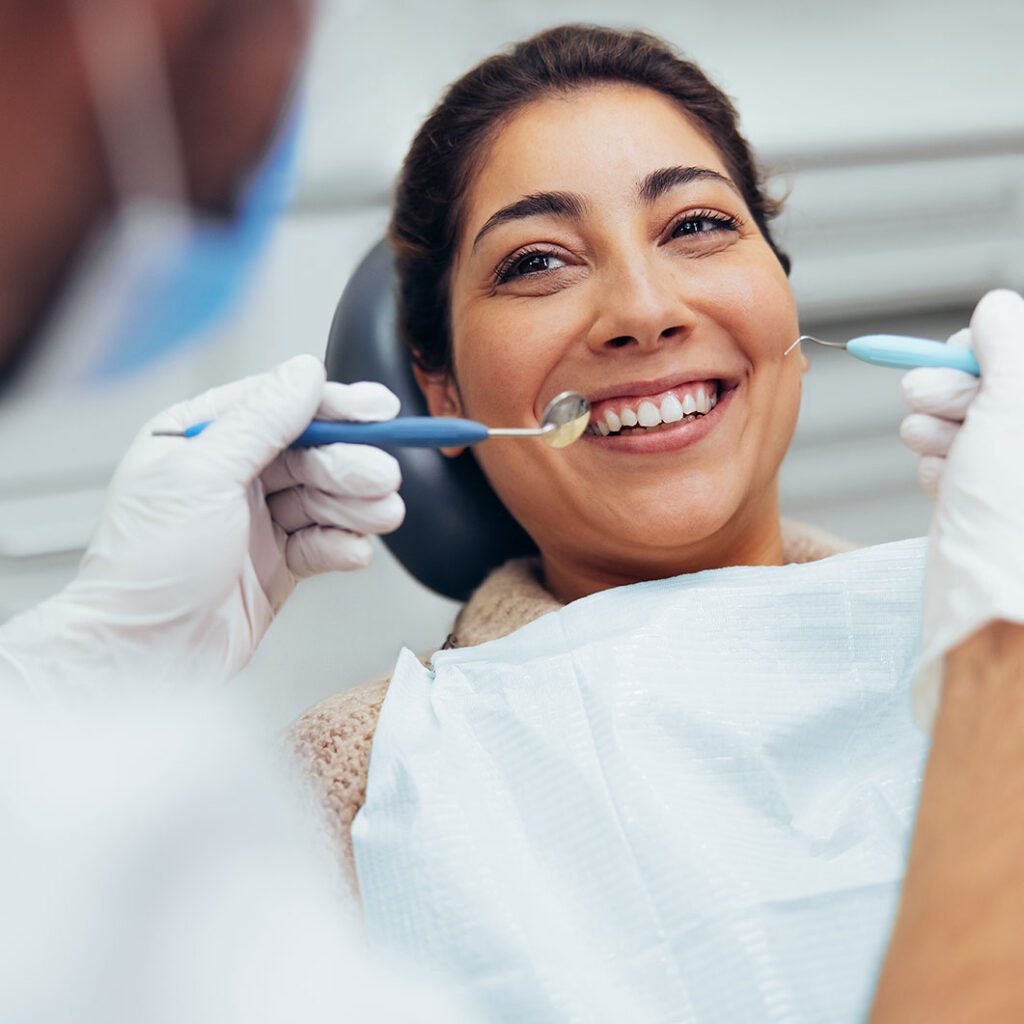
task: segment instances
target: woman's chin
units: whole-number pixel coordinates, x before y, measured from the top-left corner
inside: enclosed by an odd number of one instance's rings
[[[696,488],[642,496],[634,496],[627,509],[607,523],[603,531],[613,544],[645,561],[644,554],[656,559],[677,553],[686,554],[706,542],[710,543],[735,516],[739,508],[739,502],[723,500],[730,487],[710,487],[702,491]]]

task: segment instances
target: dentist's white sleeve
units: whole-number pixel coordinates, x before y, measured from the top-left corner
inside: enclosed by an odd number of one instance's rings
[[[470,1021],[435,984],[365,948],[327,843],[320,835],[300,790],[236,703],[179,698],[134,700],[117,708],[73,713],[41,710],[37,703],[3,701],[0,723],[0,1017],[6,1024],[244,1024],[325,1021],[442,1024]]]

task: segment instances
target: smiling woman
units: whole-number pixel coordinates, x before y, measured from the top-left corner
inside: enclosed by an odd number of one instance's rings
[[[784,572],[848,549],[848,544],[779,518],[778,471],[795,429],[806,361],[784,355],[799,333],[787,258],[771,237],[770,223],[779,206],[767,197],[729,99],[663,42],[644,34],[587,27],[557,27],[486,61],[452,86],[416,136],[399,177],[390,236],[398,257],[400,323],[432,415],[535,427],[549,401],[561,391],[580,391],[591,401],[591,426],[575,445],[485,443],[449,457],[476,457],[494,491],[538,546],[539,558],[508,563],[475,592],[425,682],[410,659],[400,659],[390,692],[386,680],[324,701],[296,726],[300,755],[309,763],[348,859],[352,823],[367,794],[367,765],[382,708],[369,800],[355,830],[361,835],[360,882],[373,927],[416,937],[431,959],[468,936],[462,968],[502,989],[494,1019],[557,1019],[556,998],[533,990],[546,936],[525,907],[535,896],[552,919],[584,932],[597,920],[622,920],[597,883],[624,834],[633,857],[652,865],[668,850],[695,878],[706,877],[717,903],[699,912],[687,903],[678,918],[643,931],[637,948],[660,965],[658,978],[691,976],[682,966],[701,942],[685,943],[669,957],[667,936],[711,920],[709,940],[736,954],[736,985],[769,1016],[759,966],[751,974],[744,928],[776,928],[771,910],[744,923],[728,942],[712,930],[724,906],[829,905],[816,898],[844,888],[891,894],[900,830],[874,830],[831,749],[854,750],[828,723],[853,729],[854,715],[894,722],[877,748],[849,755],[867,780],[877,772],[890,816],[909,828],[906,807],[890,794],[914,788],[921,747],[907,715],[892,715],[915,635],[919,550],[867,556],[866,583],[848,586],[845,569],[815,569],[821,599],[788,608],[828,609],[822,631],[789,633]],[[685,780],[715,779],[712,817],[738,837],[763,800],[768,821],[758,819],[771,837],[752,861],[770,866],[762,881],[751,881],[743,858],[726,882],[720,860],[736,851],[727,840],[720,855],[713,827],[677,830],[699,796],[683,794]],[[529,837],[519,862],[526,896],[520,905],[493,891],[487,854],[514,819]],[[874,574],[900,571],[880,586],[892,606],[879,633],[892,647],[872,654],[850,631],[851,607],[866,599],[876,615]],[[860,951],[840,945],[820,955],[863,967],[884,937],[885,900],[845,912],[873,924]],[[857,882],[817,874],[845,863],[839,849],[886,849]],[[712,672],[737,656],[738,679],[754,664],[773,666],[730,704],[719,703],[736,677]],[[444,920],[445,908],[496,906],[498,929]],[[569,848],[571,861],[594,862],[589,893],[574,888],[586,871],[563,876],[553,867]],[[830,649],[839,661],[803,682],[798,664]],[[754,575],[756,594],[721,598],[717,583]],[[870,970],[855,970],[848,1010],[862,1003]],[[605,1009],[595,1016],[587,995],[579,1019],[649,1019]],[[595,961],[626,973],[626,960],[595,944]],[[807,926],[813,955],[821,931],[838,931],[827,915]],[[604,791],[625,765],[629,797]],[[478,882],[435,870],[438,853]],[[563,830],[542,810],[551,802],[572,818]],[[790,807],[792,793],[809,793],[808,817]],[[754,780],[730,806],[730,778]],[[651,617],[634,618],[637,603],[656,593]],[[843,707],[816,704],[799,720],[809,692]],[[805,782],[840,767],[840,783]],[[501,655],[503,669],[487,676],[482,664]],[[777,824],[797,845],[783,854]],[[644,818],[646,797],[653,795],[656,822]],[[639,869],[644,886],[655,886],[653,869]],[[811,1019],[836,1019],[825,1002]],[[652,749],[672,762],[649,767]],[[790,635],[791,650],[781,652],[775,637]],[[876,691],[864,681],[883,666]],[[588,766],[599,765],[597,781],[586,784]]]
[[[402,322],[433,415],[462,415],[493,423],[533,424],[547,401],[562,389],[581,390],[594,404],[592,431],[578,446],[555,457],[531,447],[484,445],[475,454],[497,494],[540,547],[547,590],[564,601],[610,586],[732,564],[765,564],[783,561],[775,480],[797,419],[802,359],[783,360],[783,352],[798,332],[786,257],[775,244],[768,227],[779,206],[767,198],[730,101],[694,66],[648,35],[566,25],[486,62],[454,85],[413,142],[398,186],[391,232],[398,256]],[[606,500],[610,494],[630,494],[629,502]]]
[[[419,375],[434,414],[450,411],[492,422],[530,422],[551,396],[571,386],[592,400],[599,433],[555,459],[534,449],[491,446],[477,457],[503,502],[539,545],[549,590],[566,601],[609,586],[731,564],[765,564],[783,560],[774,479],[796,423],[801,362],[782,357],[798,326],[784,270],[727,174],[722,157],[670,99],[644,88],[605,85],[565,97],[536,101],[508,122],[474,180],[466,212],[467,234],[510,194],[539,192],[545,184],[572,181],[577,191],[578,214],[511,219],[488,233],[474,251],[464,242],[458,246],[450,287],[452,371]],[[708,418],[692,421],[677,413],[695,413],[699,391]],[[607,501],[608,494],[629,494],[629,502]]]
[[[785,253],[776,245],[769,227],[780,206],[767,196],[730,100],[698,69],[651,35],[563,25],[491,58],[454,84],[415,136],[397,185],[390,235],[398,258],[400,319],[418,380],[434,416],[467,416],[485,422],[535,427],[547,402],[562,390],[581,391],[593,404],[591,428],[577,444],[559,451],[540,444],[483,443],[473,452],[499,497],[538,545],[540,561],[510,563],[481,588],[460,616],[454,633],[462,646],[508,633],[551,608],[606,588],[730,565],[772,565],[820,557],[848,547],[833,537],[779,520],[776,476],[796,424],[805,360],[782,355],[799,332]],[[302,718],[297,736],[317,775],[326,779],[326,797],[347,849],[349,825],[362,800],[369,746],[387,684],[379,683],[331,699]]]

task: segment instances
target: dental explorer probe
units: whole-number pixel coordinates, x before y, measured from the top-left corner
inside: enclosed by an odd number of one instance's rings
[[[971,349],[948,345],[944,342],[898,335],[868,335],[856,337],[846,342],[826,341],[809,335],[801,335],[784,353],[784,357],[803,341],[814,342],[823,346],[843,349],[860,360],[876,365],[893,368],[906,369],[921,367],[938,367],[958,369],[980,377],[980,367]]]
[[[580,437],[590,421],[590,402],[580,393],[565,391],[554,397],[545,409],[538,428],[491,428],[472,420],[444,417],[401,417],[388,421],[364,423],[316,420],[292,443],[291,447],[308,447],[340,442],[381,446],[435,448],[476,444],[491,437],[539,437],[552,448],[561,448],[570,445]],[[203,421],[180,431],[153,431],[153,436],[195,437],[214,421]]]

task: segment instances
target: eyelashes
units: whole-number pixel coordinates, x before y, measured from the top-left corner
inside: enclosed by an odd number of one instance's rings
[[[715,210],[705,210],[689,211],[677,220],[672,229],[672,237],[693,237],[697,235],[726,230],[731,231],[739,230],[741,223],[738,218]],[[700,232],[691,228],[696,225],[711,225],[711,227],[705,226]],[[687,228],[691,230],[679,234],[679,228]]]
[[[518,250],[501,263],[495,272],[495,279],[499,284],[508,282],[516,277],[536,275],[549,272],[553,268],[549,265],[552,260],[564,263],[553,250],[542,246],[538,246],[524,250]],[[527,269],[532,264],[535,269]]]
[[[495,270],[493,275],[496,285],[504,284],[518,278],[546,276],[567,263],[552,246],[533,245],[515,251],[503,260]],[[737,232],[743,224],[737,217],[710,209],[700,209],[686,212],[673,223],[668,233],[668,240],[690,239],[695,240],[728,232]],[[555,262],[560,266],[551,266]]]

